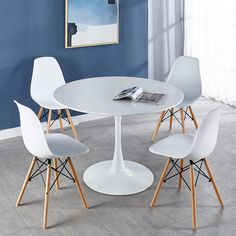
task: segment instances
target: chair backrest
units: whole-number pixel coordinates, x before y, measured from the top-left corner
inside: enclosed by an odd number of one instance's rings
[[[23,140],[26,147],[30,153],[37,157],[45,158],[46,157],[52,154],[51,153],[51,152],[47,144],[47,143],[41,124],[39,120],[33,111],[29,108],[21,104],[16,101],[13,101],[16,103],[19,110],[20,118],[20,122],[22,133]]]
[[[49,98],[53,99],[53,94],[56,89],[65,83],[64,77],[62,73],[61,69],[56,59],[52,57],[39,57],[34,60],[33,71],[32,76],[30,93],[34,101],[38,102],[42,96],[43,96],[45,100],[49,97]]]
[[[184,56],[179,56],[175,61],[171,69],[167,82],[172,84],[174,85],[181,90],[184,94],[184,99],[190,98],[195,99],[199,98],[201,95],[202,91],[201,78],[200,73],[199,62],[197,58]]]
[[[191,156],[191,159],[198,159],[207,157],[213,150],[216,144],[218,134],[219,126],[219,120],[221,111],[221,107],[217,109],[213,110],[206,115],[198,129],[194,138],[191,151],[189,155],[190,158]]]

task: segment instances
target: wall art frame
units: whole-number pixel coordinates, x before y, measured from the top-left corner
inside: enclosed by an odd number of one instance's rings
[[[119,44],[119,0],[116,0],[115,3],[109,4],[108,0],[65,0],[65,48],[74,48],[83,47],[104,45]]]

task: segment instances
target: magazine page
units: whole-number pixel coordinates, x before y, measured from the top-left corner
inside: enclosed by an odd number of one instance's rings
[[[148,92],[143,92],[142,96],[138,99],[138,102],[148,103],[157,104],[162,100],[165,95],[166,94],[160,94]]]
[[[127,99],[127,98],[131,99],[135,101],[136,99],[140,97],[143,91],[142,88],[136,86],[134,87],[133,87],[126,89],[122,91],[116,96],[112,99],[114,100]]]
[[[132,95],[133,100],[136,101],[141,97],[143,93],[143,89],[140,87],[136,87],[137,89],[136,90]]]

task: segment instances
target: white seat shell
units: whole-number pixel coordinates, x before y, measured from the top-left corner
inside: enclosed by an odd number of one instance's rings
[[[219,108],[208,113],[202,122],[195,135],[179,134],[175,134],[161,140],[156,143],[149,148],[149,151],[156,154],[175,159],[179,159],[198,160],[207,157],[213,150],[215,146],[217,140],[219,125],[219,120],[221,109]]]
[[[42,107],[49,109],[56,110],[61,109],[65,109],[65,107],[58,103],[55,99],[53,95],[54,91],[59,87],[65,84],[65,82],[63,74],[59,65],[57,61],[54,57],[39,57],[34,60],[33,70],[31,84],[30,92],[32,99]]]
[[[17,105],[19,110],[21,127],[23,140],[26,147],[31,154],[39,158],[51,159],[57,157],[68,157],[72,155],[80,154],[84,154],[89,151],[88,147],[72,138],[64,134],[59,133],[57,134],[53,133],[49,134],[44,134],[41,124],[34,112],[29,108],[15,101],[14,101]]]
[[[80,143],[76,140],[66,135],[58,133],[50,133],[52,134],[47,134],[45,135],[48,146],[50,150],[54,155],[54,156],[63,157],[73,156],[77,154],[84,154],[88,152],[89,150],[84,144]]]
[[[152,145],[149,149],[150,152],[161,155],[171,157],[180,159],[185,157],[190,151],[190,150],[194,137],[193,135],[178,134],[174,134],[157,142],[156,144]]]
[[[197,58],[185,56],[179,56],[175,61],[172,67],[167,80],[168,83],[172,84],[181,90],[184,94],[184,98],[180,104],[179,103],[178,107],[184,108],[189,106],[201,96],[202,90],[200,71],[199,65],[199,61]]]

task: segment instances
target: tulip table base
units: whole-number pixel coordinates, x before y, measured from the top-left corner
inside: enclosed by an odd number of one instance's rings
[[[154,177],[152,173],[149,169],[142,165],[138,163],[130,161],[124,161],[122,153],[121,140],[121,116],[115,116],[115,146],[113,160],[99,162],[89,167],[85,172],[83,176],[84,181],[90,188],[100,193],[111,195],[129,195],[138,193],[143,191],[152,185]]]
[[[134,162],[128,161],[124,161],[126,168],[126,170],[122,172],[116,172],[112,171],[112,161],[104,161],[95,164],[89,167],[85,172],[83,177],[85,182],[89,187],[97,192],[110,195],[128,195],[135,194],[141,192],[145,190],[152,185],[153,181],[153,175],[151,171],[147,168],[140,164]]]

